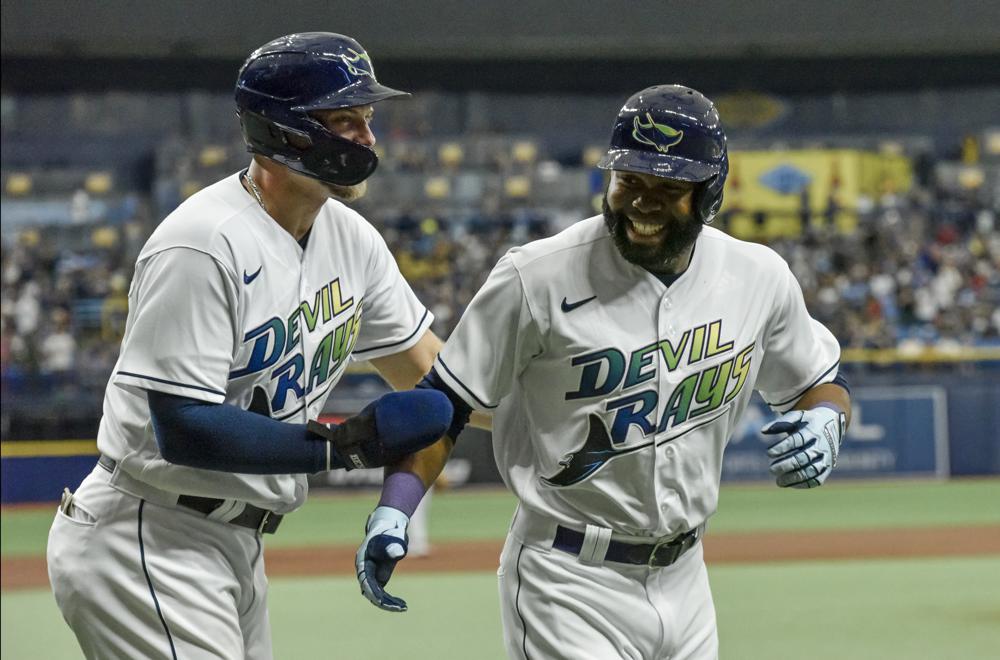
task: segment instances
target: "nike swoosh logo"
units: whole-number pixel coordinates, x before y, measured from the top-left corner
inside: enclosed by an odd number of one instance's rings
[[[251,274],[247,274],[246,270],[244,270],[243,279],[245,284],[248,285],[254,281],[262,271],[262,264],[255,273]]]
[[[595,299],[596,299],[596,295],[589,298],[572,303],[569,303],[565,297],[562,301],[561,306],[562,311],[566,313],[570,312],[583,305]]]

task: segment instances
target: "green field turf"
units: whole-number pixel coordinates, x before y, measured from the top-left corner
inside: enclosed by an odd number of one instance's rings
[[[727,565],[710,569],[720,628],[721,656],[724,660],[866,660],[917,659],[976,660],[996,657],[1000,635],[1000,557],[837,562],[801,562],[785,565]],[[400,576],[393,581],[394,591],[410,600],[411,611],[400,615],[383,614],[361,599],[353,578],[273,579],[270,606],[276,658],[405,658],[409,660],[500,660],[503,656],[494,574],[490,573]],[[3,593],[0,656],[12,660],[43,658],[58,660],[80,657],[74,641],[47,591]]]
[[[874,528],[957,525],[1000,524],[1000,479],[941,482],[835,482],[811,491],[780,489],[767,485],[723,487],[718,512],[711,520],[711,532],[773,530]],[[278,534],[267,538],[268,547],[287,547],[337,543],[359,543],[364,520],[377,501],[377,493],[369,492],[357,495],[312,497],[303,508],[286,518]],[[514,508],[514,498],[505,491],[445,491],[434,496],[431,514],[431,535],[433,541],[491,539],[503,539]],[[43,555],[47,533],[55,506],[39,509],[4,511],[0,516],[0,555]]]

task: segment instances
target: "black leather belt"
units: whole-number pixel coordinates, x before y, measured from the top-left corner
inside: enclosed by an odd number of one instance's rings
[[[226,523],[257,530],[260,534],[270,534],[276,531],[282,519],[283,515],[246,503],[243,512]],[[226,500],[221,499],[187,495],[180,495],[177,499],[177,505],[199,512],[207,516],[224,504]],[[117,464],[114,460],[101,454],[98,463],[101,467],[110,472],[114,472]]]
[[[605,561],[657,567],[664,567],[675,563],[677,559],[698,542],[700,527],[681,535],[667,542],[646,544],[635,544],[611,540],[604,558]],[[553,547],[571,554],[579,555],[585,538],[584,533],[561,526],[557,526]]]

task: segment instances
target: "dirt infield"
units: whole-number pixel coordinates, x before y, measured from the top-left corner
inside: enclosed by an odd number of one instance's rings
[[[967,556],[1000,554],[1000,526],[968,526],[874,530],[791,532],[768,532],[709,534],[704,540],[708,564],[819,560],[847,560],[889,558]],[[270,577],[330,575],[353,575],[355,546],[331,545],[296,548],[280,548],[266,551],[267,572]],[[437,543],[430,556],[407,560],[407,572],[495,571],[502,543],[491,541]],[[44,557],[2,559],[2,591],[45,587],[48,583]]]

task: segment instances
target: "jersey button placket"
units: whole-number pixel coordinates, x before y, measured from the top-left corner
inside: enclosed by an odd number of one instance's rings
[[[656,354],[657,366],[657,376],[656,383],[658,396],[654,423],[657,429],[668,404],[671,389],[672,375],[668,369],[668,365],[662,350],[658,350]],[[668,295],[663,295],[660,301],[657,317],[657,341],[669,340],[674,343],[674,326],[672,310],[672,303]],[[653,437],[653,458],[654,474],[652,475],[654,502],[660,502],[660,487],[661,481],[658,475],[661,469],[657,444],[659,433],[654,430]]]
[[[676,328],[673,322],[671,312],[673,305],[668,295],[664,295],[661,301],[660,310],[660,320],[661,334],[664,329],[671,337],[676,332]]]

